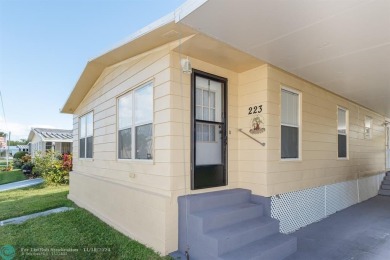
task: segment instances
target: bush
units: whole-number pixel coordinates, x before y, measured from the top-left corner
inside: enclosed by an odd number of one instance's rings
[[[34,164],[30,161],[25,163],[24,163],[22,167],[21,168],[24,174],[31,174],[32,172],[32,168],[33,170]]]
[[[22,159],[26,156],[29,156],[30,159],[29,159],[31,162],[31,157],[25,152],[16,152],[13,157],[14,158],[13,162],[14,160],[14,168],[21,169],[23,165],[27,162],[27,159],[25,160]]]
[[[48,184],[69,184],[69,172],[71,168],[71,155],[62,156],[57,153],[51,152],[47,152],[44,154],[39,153],[35,156],[34,161],[34,166],[32,170],[34,174],[42,176]],[[62,160],[66,158],[66,161]],[[70,159],[70,165],[68,164]]]
[[[0,166],[0,172],[3,171],[12,171],[13,169],[12,163],[11,165],[10,163],[8,167],[6,166]]]
[[[21,160],[15,159],[13,163],[15,169],[21,169],[23,165],[23,162]]]
[[[23,159],[21,158],[27,154],[27,152],[19,151],[21,152],[16,152],[13,157],[15,159]]]

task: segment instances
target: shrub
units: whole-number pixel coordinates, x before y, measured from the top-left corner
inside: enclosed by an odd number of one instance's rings
[[[14,158],[13,162],[14,160],[14,168],[21,169],[25,162],[26,163],[27,161],[27,158],[26,160],[26,161],[25,161],[22,159],[26,157],[24,156],[29,156],[31,162],[31,157],[25,152],[16,152],[13,157]]]
[[[63,157],[66,157],[53,152],[47,152],[44,154],[39,153],[34,157],[34,162],[33,173],[37,175],[41,175],[45,180],[49,184],[69,184],[69,171],[71,168],[71,162],[70,165],[70,169],[68,163],[70,157],[71,161],[71,156],[67,158],[66,162],[63,161]]]
[[[14,164],[14,168],[19,169],[21,169],[23,165],[23,162],[19,159],[15,159],[13,163]]]
[[[8,167],[6,166],[0,166],[0,171],[12,171],[13,169],[12,163],[11,165],[10,163]]]
[[[32,168],[33,170],[34,165],[31,161],[27,161],[29,162],[24,163],[22,167],[21,168],[24,174],[31,174],[32,172]]]
[[[21,158],[27,154],[27,152],[19,151],[21,152],[16,152],[13,157],[15,159],[23,159]]]

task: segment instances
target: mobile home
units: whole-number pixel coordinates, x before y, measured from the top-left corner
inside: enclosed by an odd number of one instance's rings
[[[282,258],[296,250],[296,240],[287,234],[349,206],[377,195],[386,169],[386,151],[389,141],[390,93],[388,83],[389,52],[387,31],[389,6],[379,1],[362,4],[358,1],[338,2],[315,1],[311,3],[300,1],[278,3],[274,1],[223,1],[210,0],[188,2],[174,12],[135,34],[130,41],[90,61],[61,111],[74,115],[73,143],[74,165],[71,173],[69,198],[123,233],[165,254],[178,250],[196,259],[233,258],[244,248],[259,243],[252,253]],[[239,229],[242,235],[230,234],[231,243],[222,235],[222,231]],[[355,23],[359,30],[351,29]]]

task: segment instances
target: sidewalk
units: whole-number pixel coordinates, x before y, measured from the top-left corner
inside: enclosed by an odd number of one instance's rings
[[[75,208],[67,207],[61,207],[57,208],[41,212],[31,214],[23,216],[13,218],[0,221],[0,226],[2,226],[12,224],[19,224],[23,223],[28,220],[31,219],[43,216],[51,215],[51,214],[64,212],[67,211],[72,210]]]
[[[11,183],[0,185],[0,192],[5,191],[16,189],[23,188],[31,186],[41,184],[39,183],[43,183],[43,179],[41,178],[35,178],[37,179],[33,179],[21,181]]]

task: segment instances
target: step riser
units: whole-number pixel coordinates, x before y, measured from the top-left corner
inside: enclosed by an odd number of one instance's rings
[[[275,234],[279,231],[279,223],[276,221],[268,225],[253,229],[240,235],[223,240],[218,241],[218,252],[216,252],[219,256],[237,249],[248,244],[266,237],[270,235]]]
[[[383,189],[379,190],[379,194],[378,192],[379,195],[390,196],[390,190],[381,190]]]
[[[257,205],[249,208],[245,208],[238,210],[225,213],[227,214],[222,214],[208,217],[203,219],[203,232],[205,233],[215,229],[223,228],[224,227],[247,220],[262,216],[263,214],[263,209],[261,205]]]
[[[292,254],[297,251],[297,239],[295,239],[287,242],[280,246],[269,250],[266,252],[261,256],[259,256],[258,260],[270,260],[268,259],[276,260],[280,260],[284,259],[288,256]]]
[[[385,175],[384,180],[386,180],[390,181],[390,176],[386,176]]]
[[[390,185],[390,180],[384,180],[383,179],[382,184],[386,185]]]
[[[187,198],[183,197],[179,197],[179,202],[183,205],[187,204],[187,208],[189,213],[197,212],[205,210],[214,208],[218,208],[231,205],[238,204],[251,201],[250,200],[251,195],[250,191],[237,189],[238,190],[220,192],[222,193],[216,195],[212,195],[212,193],[208,193],[196,195],[188,196]]]
[[[230,260],[245,259],[251,259],[249,260],[258,259],[264,260],[273,259],[283,259],[293,253],[297,250],[297,239],[294,237],[279,234],[275,234],[256,241],[250,244],[240,248],[236,250],[221,256],[220,259]]]
[[[387,171],[386,174],[386,176],[390,176],[390,171]]]
[[[384,184],[382,184],[381,187],[381,189],[386,190],[390,190],[390,185]]]

